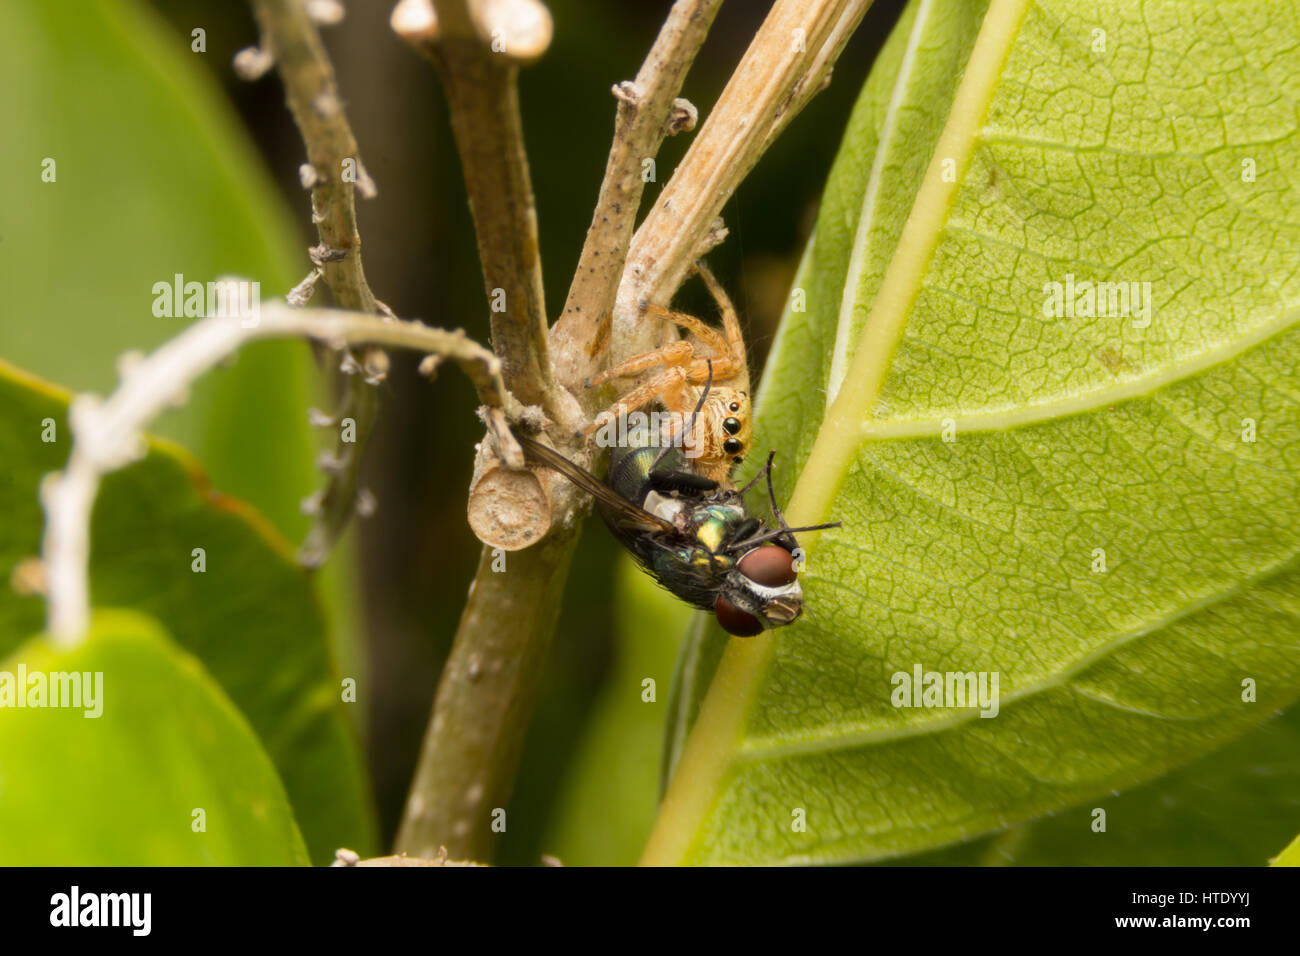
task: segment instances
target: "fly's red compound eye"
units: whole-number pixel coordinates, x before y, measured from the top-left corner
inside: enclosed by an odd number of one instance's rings
[[[758,584],[767,587],[781,587],[793,583],[797,576],[792,555],[787,549],[775,544],[764,544],[744,556],[737,566],[741,574]]]
[[[738,608],[724,596],[720,594],[715,601],[715,614],[720,624],[729,634],[742,637],[756,636],[763,630],[762,624],[752,615]]]

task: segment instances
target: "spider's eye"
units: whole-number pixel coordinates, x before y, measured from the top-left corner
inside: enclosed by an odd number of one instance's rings
[[[728,438],[723,444],[723,449],[726,454],[734,456],[739,454],[743,448],[742,444],[738,439],[732,438]]]
[[[724,430],[731,435],[735,435],[741,430],[742,425],[739,419],[732,417],[728,417],[722,423]]]
[[[732,402],[728,407],[731,412],[735,413],[740,410],[740,404],[736,402]]]

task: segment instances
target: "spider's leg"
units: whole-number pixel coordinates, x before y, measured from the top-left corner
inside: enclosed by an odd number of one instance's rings
[[[713,375],[721,382],[728,382],[745,373],[744,366],[738,364],[724,353],[720,356],[715,356],[707,360],[697,359],[687,365],[687,381],[693,385],[701,385],[707,380],[710,373],[704,368],[704,362],[708,361],[711,366]]]
[[[597,415],[595,419],[583,432],[588,436],[592,435],[603,423],[606,418],[617,418],[620,413],[626,413],[644,406],[665,392],[669,391],[685,381],[686,373],[681,365],[673,365],[640,386],[625,394],[607,410]]]
[[[649,303],[646,308],[646,312],[673,323],[693,334],[711,349],[715,357],[723,357],[729,355],[730,351],[726,338],[717,330],[696,317]]]
[[[736,310],[725,290],[703,260],[698,260],[695,264],[694,268],[704,282],[719,308],[722,318],[724,333],[729,347],[728,354],[743,369],[746,361],[744,339]]]
[[[638,355],[605,369],[587,382],[588,387],[598,386],[616,378],[636,374],[658,365],[673,366],[683,365],[690,361],[694,353],[693,347],[688,341],[680,340],[655,350]]]

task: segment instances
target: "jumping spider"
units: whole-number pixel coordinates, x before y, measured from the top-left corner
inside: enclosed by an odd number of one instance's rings
[[[698,473],[711,480],[725,484],[734,466],[744,460],[751,442],[751,407],[745,346],[737,314],[725,291],[702,260],[693,266],[719,307],[723,323],[721,332],[697,318],[648,303],[643,311],[671,322],[685,330],[689,335],[655,350],[628,359],[601,372],[587,383],[589,388],[662,365],[663,370],[625,394],[607,410],[599,414],[586,431],[589,436],[611,418],[639,409],[657,398],[678,422],[665,427],[663,439],[672,440],[698,408],[690,444],[692,465]]]

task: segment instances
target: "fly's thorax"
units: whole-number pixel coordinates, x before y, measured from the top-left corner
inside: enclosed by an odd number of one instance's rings
[[[748,520],[749,516],[742,504],[723,501],[696,504],[689,513],[691,523],[688,527],[689,532],[706,547],[717,554],[723,553],[729,540],[733,540],[736,526]]]

